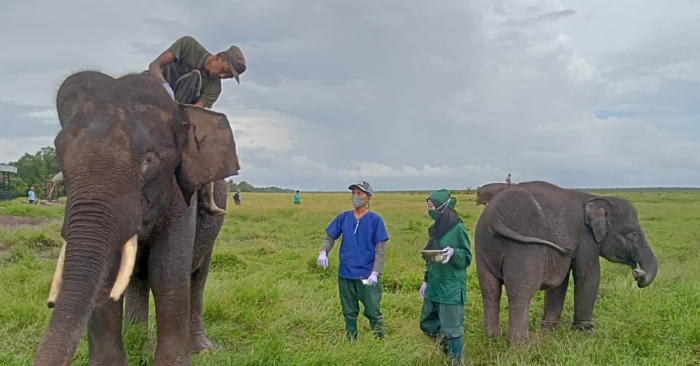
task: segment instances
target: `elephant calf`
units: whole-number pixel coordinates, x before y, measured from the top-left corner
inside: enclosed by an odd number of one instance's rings
[[[545,290],[544,311],[541,325],[543,330],[552,330],[558,322],[563,308],[571,272],[575,281],[573,328],[587,332],[593,332],[592,316],[600,282],[600,256],[610,261],[629,265],[640,289],[647,286],[655,279],[658,268],[657,261],[640,225],[637,212],[633,205],[622,198],[597,196],[573,190],[564,189],[545,182],[536,181],[522,183],[498,194],[485,208],[478,221],[475,232],[476,265],[483,303],[483,329],[488,338],[500,336],[499,309],[502,288],[505,284],[509,305],[509,316],[507,336],[509,342],[525,341],[528,337],[529,309],[532,298],[538,290]]]
[[[490,183],[485,185],[478,188],[477,193],[476,205],[485,205],[489,203],[493,198],[501,192],[507,189],[516,185],[517,184],[511,184],[510,187],[505,183]]]

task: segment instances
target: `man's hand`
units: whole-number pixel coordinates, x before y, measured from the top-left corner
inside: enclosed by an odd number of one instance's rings
[[[325,270],[329,265],[329,261],[326,254],[325,250],[321,250],[317,259],[317,264],[319,267],[323,267]]]
[[[378,272],[375,271],[374,270],[368,278],[366,284],[368,286],[373,286],[377,284],[378,280]]]

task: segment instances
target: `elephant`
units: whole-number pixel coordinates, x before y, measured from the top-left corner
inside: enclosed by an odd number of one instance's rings
[[[485,205],[489,203],[495,196],[504,190],[509,188],[516,185],[514,183],[509,186],[508,184],[504,183],[490,183],[485,185],[478,188],[477,193],[476,205]]]
[[[502,286],[506,289],[509,313],[507,341],[512,344],[525,342],[528,338],[529,310],[531,301],[538,290],[544,290],[544,313],[540,323],[544,332],[552,331],[560,320],[570,276],[574,279],[574,305],[573,328],[586,334],[594,333],[592,317],[600,282],[600,256],[611,262],[630,265],[639,289],[651,284],[658,272],[658,263],[639,221],[636,209],[630,202],[620,197],[595,195],[575,190],[566,189],[544,181],[522,182],[498,195],[484,208],[475,228],[476,266],[483,304],[483,330],[487,338],[500,337],[499,310]]]
[[[224,218],[198,214],[196,191],[210,182],[215,182],[215,201],[221,208],[226,202],[225,177],[237,175],[240,170],[233,133],[226,115],[192,105],[176,104],[157,80],[148,74],[129,74],[116,78],[97,71],[80,71],[67,77],[58,88],[56,103],[61,129],[54,142],[67,193],[65,214],[61,234],[63,242],[47,303],[53,311],[34,358],[33,365],[70,365],[79,341],[87,326],[90,365],[128,365],[121,334],[125,291],[127,295],[127,318],[147,322],[149,289],[155,301],[157,336],[154,365],[191,365],[190,352],[212,347],[201,325],[202,296],[214,242]]]

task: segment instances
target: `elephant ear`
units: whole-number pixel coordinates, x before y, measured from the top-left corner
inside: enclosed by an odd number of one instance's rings
[[[585,223],[592,229],[596,242],[600,243],[607,235],[610,224],[608,217],[612,204],[608,199],[597,197],[587,200],[584,205],[585,213]]]
[[[175,172],[176,178],[184,198],[188,205],[194,192],[211,182],[231,176],[237,175],[240,168],[233,133],[226,115],[199,107],[194,105],[180,104],[179,107],[182,119],[182,127],[184,142],[181,150],[180,163]]]

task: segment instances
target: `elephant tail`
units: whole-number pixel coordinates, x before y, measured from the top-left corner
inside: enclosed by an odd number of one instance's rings
[[[572,256],[574,250],[569,248],[563,248],[558,245],[546,240],[522,235],[511,229],[501,222],[496,222],[493,226],[494,233],[510,239],[516,241],[523,243],[529,243],[545,245],[556,250],[563,255],[568,257]]]

